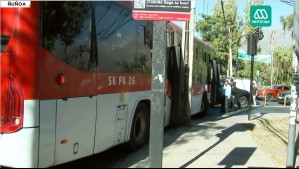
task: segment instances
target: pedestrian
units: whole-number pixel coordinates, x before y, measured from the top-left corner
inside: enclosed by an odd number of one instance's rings
[[[225,94],[226,88],[224,83],[223,86],[220,88],[221,92],[221,102],[220,100],[221,104],[221,113],[225,113]]]
[[[229,107],[231,96],[231,87],[229,83],[229,80],[226,80],[225,83],[224,87],[225,91],[225,113],[228,113],[230,106]]]
[[[256,106],[256,97],[258,89],[256,84],[254,81],[252,84],[252,95],[253,101],[253,105]]]

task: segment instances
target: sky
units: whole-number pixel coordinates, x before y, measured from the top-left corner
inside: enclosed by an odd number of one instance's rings
[[[284,3],[279,0],[264,0],[264,4],[262,5],[267,5],[271,6],[272,12],[272,24],[270,27],[266,27],[264,28],[277,29],[282,28],[282,25],[280,21],[280,17],[282,16],[286,16],[294,13],[294,7]],[[196,13],[195,18],[196,20],[199,18],[199,14],[203,13],[208,14],[212,14],[212,7],[220,0],[194,0],[196,1],[196,5],[195,7]],[[245,12],[244,10],[248,0],[237,0],[238,6],[238,13],[245,18]],[[223,0],[224,4],[227,0]]]

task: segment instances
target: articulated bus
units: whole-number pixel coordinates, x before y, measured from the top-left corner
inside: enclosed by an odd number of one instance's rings
[[[10,167],[47,167],[54,166],[98,153],[120,144],[125,143],[135,150],[146,144],[149,137],[149,128],[151,96],[151,68],[153,26],[152,21],[139,21],[133,20],[131,10],[132,2],[114,1],[31,1],[30,8],[1,8],[1,101],[0,124],[0,165]],[[195,38],[194,51],[194,64],[192,96],[192,114],[201,113],[206,113],[210,102],[215,104],[218,96],[219,80],[219,65],[216,59],[215,51],[211,46],[199,39]],[[177,82],[169,76],[174,76],[174,68],[169,70],[169,66],[181,65],[181,52],[182,29],[178,26],[171,22],[167,22],[165,28],[165,41],[168,53],[167,76],[168,76],[165,101],[166,107],[164,125],[168,126],[170,122],[174,89]]]

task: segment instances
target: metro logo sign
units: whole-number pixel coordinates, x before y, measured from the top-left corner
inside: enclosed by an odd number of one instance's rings
[[[133,19],[138,20],[147,20],[166,21],[186,21],[190,20],[191,2],[190,0],[181,1],[175,0],[177,1],[161,0],[135,0],[134,3],[134,7],[132,13],[132,15]]]
[[[271,26],[272,20],[272,15],[271,6],[255,5],[257,6],[251,6],[250,11],[250,25],[254,27],[264,27]]]

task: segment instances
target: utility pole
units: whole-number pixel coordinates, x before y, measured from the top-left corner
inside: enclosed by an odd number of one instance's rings
[[[294,27],[293,31],[294,35],[294,44],[293,65],[292,81],[291,90],[291,99],[290,108],[289,123],[288,144],[286,166],[288,168],[294,168],[295,162],[295,150],[296,126],[297,116],[298,96],[298,51],[299,45],[298,47],[299,39],[298,35],[299,27],[299,1],[295,0],[294,3]]]
[[[152,93],[151,98],[152,104],[151,102],[150,127],[149,150],[149,168],[162,168],[163,146],[164,121],[165,105],[165,77],[166,69],[165,65],[166,61],[166,50],[165,52],[166,45],[165,40],[166,36],[166,32],[165,28],[166,26],[165,22],[161,22],[155,21],[153,24],[153,46],[152,69]]]
[[[233,73],[232,58],[233,58],[232,53],[232,34],[230,26],[228,29],[229,33],[228,31],[229,41],[229,57],[228,64],[229,72],[229,76],[228,76],[229,78],[233,77]]]
[[[270,39],[270,43],[271,57],[271,87],[273,83],[274,68],[273,66],[274,62],[273,64],[274,60],[273,61],[274,53],[274,38],[276,33],[277,32],[273,31],[271,33]]]
[[[188,93],[189,107],[187,119],[187,124],[190,125],[191,121],[191,113],[192,95],[192,88],[193,66],[193,58],[194,52],[193,54],[194,42],[194,23],[195,1],[191,1],[191,8],[189,24],[189,45],[188,56],[189,64],[188,62],[189,67],[188,90],[189,88]]]
[[[185,90],[187,92],[185,96],[186,100],[185,101],[185,106],[184,110],[186,113],[186,124],[189,125],[190,125],[191,121],[191,114],[192,94],[192,79],[193,73],[192,75],[193,69],[193,56],[194,36],[194,23],[195,1],[191,1],[191,5],[190,20],[186,22],[186,27],[187,35],[189,36],[185,36],[186,40],[185,42],[187,51],[184,51],[186,55],[184,56],[186,68],[185,69],[186,72],[185,73],[186,77],[184,78],[186,79]]]
[[[229,56],[228,60],[227,73],[227,78],[231,78],[233,75],[232,60],[232,34],[230,26],[228,27],[228,31],[229,47]],[[221,4],[223,15],[224,22],[225,24],[226,29],[227,27],[227,21],[226,21],[224,8],[223,1],[221,0]]]

